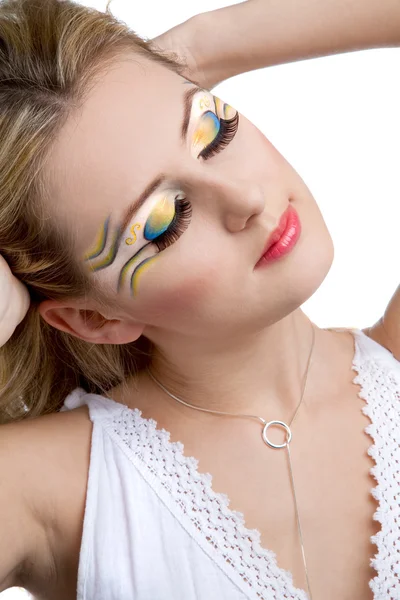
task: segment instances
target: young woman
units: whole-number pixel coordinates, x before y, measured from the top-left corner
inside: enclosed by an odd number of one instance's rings
[[[258,129],[209,89],[218,81],[250,69],[306,57],[400,43],[400,6],[394,0],[299,2],[254,0],[196,17],[151,43],[143,41],[115,18],[65,0],[9,0],[0,5],[1,150],[0,241],[3,313],[1,349],[0,524],[0,590],[19,584],[42,598],[92,600],[250,599],[399,600],[400,368],[399,294],[394,296],[383,319],[370,329],[320,329],[300,309],[325,278],[333,261],[332,241],[317,204],[301,178]],[[187,60],[186,66],[171,59],[172,50]]]

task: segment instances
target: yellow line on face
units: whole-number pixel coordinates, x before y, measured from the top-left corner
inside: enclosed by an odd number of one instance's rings
[[[150,265],[150,263],[154,261],[155,257],[156,259],[158,255],[151,257],[144,260],[135,270],[132,276],[131,291],[133,292],[133,296],[137,294],[138,282],[139,277],[147,270]]]
[[[84,254],[84,260],[91,260],[95,258],[101,254],[105,247],[108,228],[109,223],[109,219],[108,217],[98,232],[97,237],[92,250],[89,251]]]
[[[104,268],[112,264],[115,258],[117,251],[118,242],[120,237],[120,230],[118,229],[114,233],[112,242],[108,252],[104,259],[98,262],[93,265],[91,265],[91,269],[94,271]]]
[[[131,267],[140,260],[140,255],[142,251],[143,253],[144,248],[140,249],[135,255],[128,260],[121,270],[118,285],[118,292],[125,283],[127,278],[127,275]]]

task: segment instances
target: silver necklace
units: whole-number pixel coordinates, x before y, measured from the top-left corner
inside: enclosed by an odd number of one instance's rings
[[[302,555],[309,597],[312,600],[312,597],[304,548],[302,532],[301,526],[294,480],[290,450],[290,444],[292,437],[291,426],[295,419],[302,403],[306,386],[311,358],[315,341],[315,330],[313,325],[311,324],[313,336],[311,348],[304,377],[301,398],[293,416],[288,425],[284,422],[279,420],[267,421],[260,416],[250,415],[235,414],[207,409],[192,405],[184,401],[173,394],[163,386],[148,368],[147,371],[154,382],[167,394],[172,398],[190,408],[206,412],[223,415],[251,418],[259,420],[263,424],[262,438],[265,444],[273,449],[282,449],[286,447],[288,458],[291,482],[294,500],[296,516],[301,546]],[[279,427],[285,431],[286,435],[286,441],[281,444],[276,444],[270,441],[267,434],[268,430],[271,426]]]

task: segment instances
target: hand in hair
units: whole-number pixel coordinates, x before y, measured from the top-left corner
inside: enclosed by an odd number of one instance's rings
[[[12,273],[5,259],[0,254],[0,346],[4,345],[10,338],[18,325],[24,318],[28,310],[30,303],[30,298],[28,290],[25,285],[18,280]]]
[[[156,50],[171,57],[175,61],[184,65],[184,70],[183,75],[199,86],[205,89],[210,89],[215,86],[218,82],[212,81],[208,76],[206,69],[202,67],[203,63],[202,56],[202,49],[204,49],[204,44],[198,42],[202,13],[168,30],[151,41],[152,47]]]

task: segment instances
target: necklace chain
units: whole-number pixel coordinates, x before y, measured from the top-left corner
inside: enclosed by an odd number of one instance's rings
[[[276,420],[268,422],[260,416],[243,414],[236,414],[202,408],[188,403],[179,398],[170,392],[153,374],[148,367],[147,371],[153,381],[168,395],[177,401],[191,408],[205,412],[223,415],[250,418],[254,418],[260,421],[263,425],[262,437],[265,444],[274,449],[286,448],[287,452],[291,482],[294,500],[296,516],[301,547],[302,556],[305,572],[309,598],[312,600],[312,598],[304,547],[302,531],[300,520],[295,484],[292,466],[291,455],[289,446],[292,438],[291,427],[297,415],[303,400],[306,387],[311,359],[315,341],[315,328],[311,323],[312,333],[312,343],[305,372],[303,379],[302,391],[300,401],[288,426],[285,422]],[[286,441],[282,444],[275,444],[270,441],[267,436],[267,431],[270,426],[278,426],[282,428],[286,431]]]

